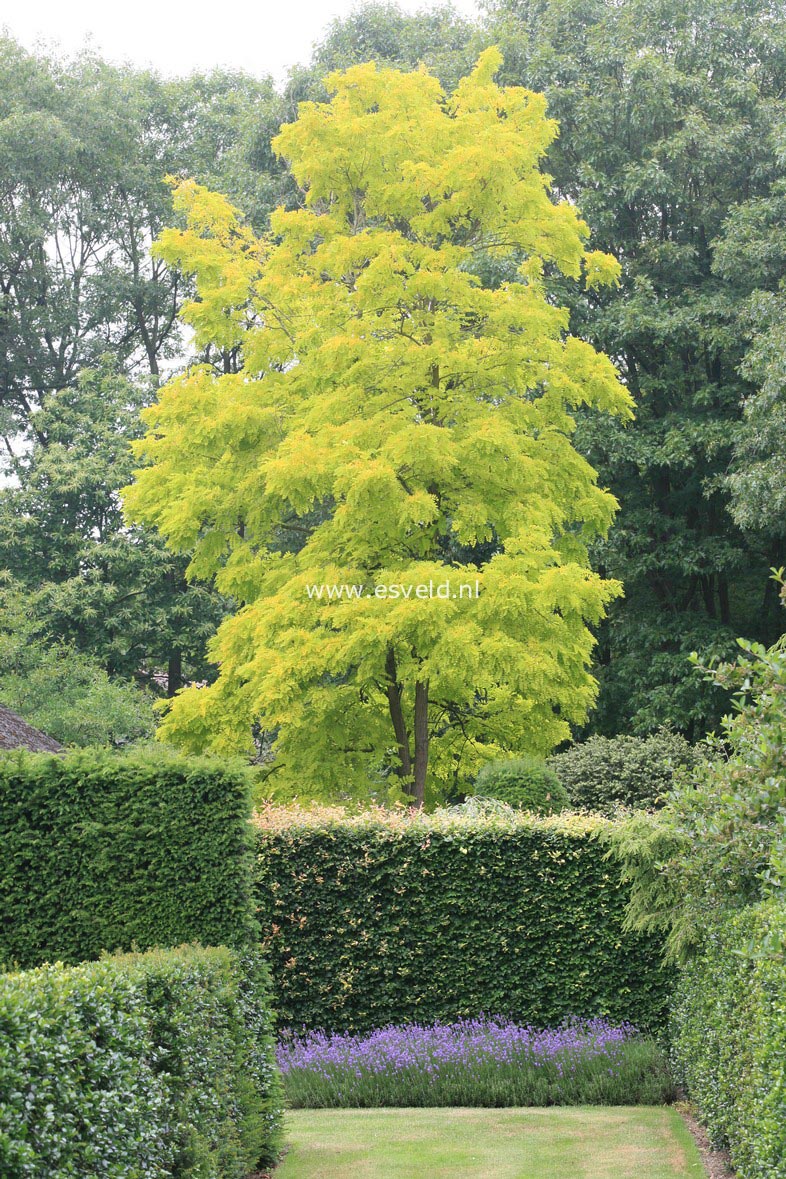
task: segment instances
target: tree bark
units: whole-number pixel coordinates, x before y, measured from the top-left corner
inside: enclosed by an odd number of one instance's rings
[[[412,765],[409,735],[404,717],[402,702],[402,687],[398,681],[395,654],[392,648],[388,648],[386,660],[386,672],[388,677],[387,696],[390,714],[398,747],[400,763],[398,774],[406,783],[406,790],[411,793]]]
[[[723,624],[730,625],[731,621],[731,613],[728,580],[724,574],[718,574],[717,581],[718,594],[720,613],[720,619]]]
[[[170,651],[168,662],[167,683],[167,696],[172,698],[182,685],[182,652],[178,649],[174,649]]]
[[[416,807],[422,808],[425,800],[425,789],[429,751],[428,714],[428,700],[429,686],[428,681],[417,681],[415,687],[415,705],[414,738],[415,749],[414,764],[414,799]]]
[[[701,587],[706,610],[709,617],[715,619],[716,615],[714,588],[714,574],[709,574],[701,577]]]

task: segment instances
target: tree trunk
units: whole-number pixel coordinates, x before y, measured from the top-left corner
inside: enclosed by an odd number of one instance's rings
[[[414,760],[414,799],[416,807],[422,808],[425,800],[425,787],[428,764],[429,746],[428,721],[428,696],[429,688],[428,681],[423,682],[417,681],[415,687],[415,709],[414,732],[415,753]]]
[[[720,612],[720,619],[723,624],[730,625],[731,621],[731,615],[728,580],[724,574],[718,574],[717,581]]]
[[[386,672],[388,677],[387,696],[390,714],[398,747],[400,765],[397,772],[406,783],[405,788],[411,794],[412,765],[409,736],[404,717],[402,703],[402,687],[398,681],[395,654],[392,648],[388,648],[386,660]]]
[[[174,649],[170,651],[168,662],[167,685],[167,693],[168,697],[173,697],[182,685],[182,652],[178,649]]]
[[[701,577],[701,587],[706,610],[709,617],[715,619],[716,615],[714,587],[714,574],[709,574]]]

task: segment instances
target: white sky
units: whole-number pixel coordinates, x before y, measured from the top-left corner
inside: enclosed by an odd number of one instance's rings
[[[89,36],[92,47],[113,62],[128,61],[139,66],[152,66],[164,74],[177,75],[218,66],[238,67],[256,75],[270,73],[281,83],[291,65],[308,62],[314,41],[318,41],[332,19],[349,14],[357,5],[351,0],[223,0],[85,0],[0,0],[0,24],[29,50],[38,42],[57,43],[69,54],[83,47]],[[466,16],[477,16],[478,0],[453,0],[453,7]],[[425,0],[399,0],[399,7],[409,12],[432,6]]]

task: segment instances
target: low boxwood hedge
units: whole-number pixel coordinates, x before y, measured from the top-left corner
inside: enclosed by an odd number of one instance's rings
[[[348,818],[339,810],[303,811],[274,807],[258,814],[257,897],[263,940],[270,953],[279,1022],[298,1028],[364,1032],[390,1023],[450,1021],[484,1014],[504,1016],[545,1028],[568,1018],[601,1016],[651,1029],[663,1025],[672,975],[661,966],[661,939],[622,931],[628,889],[597,836],[610,822],[599,817],[564,815],[541,818],[530,814],[399,816],[383,811]]]
[[[742,1179],[786,1179],[786,905],[781,897],[746,909],[711,925],[702,951],[682,972],[676,989],[671,1029],[673,1063],[677,1079],[684,1085],[716,1145],[728,1146],[735,1169]]]
[[[203,944],[242,946],[256,937],[251,888],[250,781],[240,766],[226,765],[214,759],[176,757],[164,751],[118,754],[90,749],[63,756],[20,754],[0,756],[0,964],[28,968],[52,959],[74,964],[106,952],[198,941]]]
[[[0,1175],[22,1179],[188,1177],[192,1179],[240,1179],[254,1166],[270,1164],[277,1157],[280,1114],[280,1082],[274,1062],[267,974],[258,959],[228,950],[191,947],[110,958],[71,968],[58,965],[0,976]]]

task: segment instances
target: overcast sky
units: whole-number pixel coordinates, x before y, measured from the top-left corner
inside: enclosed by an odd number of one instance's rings
[[[40,40],[58,43],[69,53],[81,48],[89,36],[93,47],[112,61],[128,61],[141,66],[149,65],[172,76],[219,65],[240,68],[256,74],[270,73],[281,82],[289,66],[309,60],[311,48],[334,17],[348,15],[356,5],[352,0],[193,0],[14,0],[0,0],[0,25],[30,50]],[[478,9],[477,0],[453,0],[453,7],[465,15],[475,16]],[[399,0],[399,6],[409,12],[430,6],[421,0]]]

